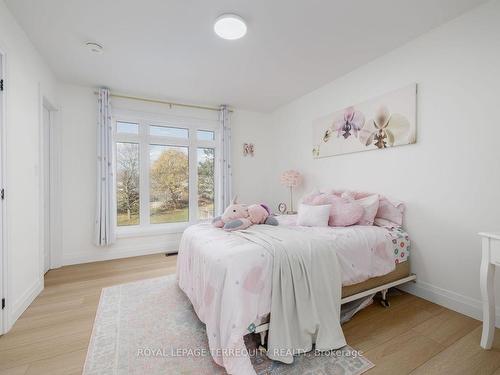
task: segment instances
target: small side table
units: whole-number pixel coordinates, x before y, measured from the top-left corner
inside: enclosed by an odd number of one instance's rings
[[[494,281],[495,267],[500,265],[500,232],[482,232],[478,235],[482,237],[482,258],[480,272],[480,284],[483,307],[483,326],[480,346],[485,349],[491,349],[495,331],[495,309],[494,286]]]

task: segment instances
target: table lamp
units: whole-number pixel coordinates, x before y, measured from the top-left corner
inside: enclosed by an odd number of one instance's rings
[[[286,214],[293,214],[297,213],[293,210],[293,188],[298,186],[302,183],[302,178],[301,174],[297,171],[293,170],[288,170],[284,172],[283,172],[280,179],[281,180],[281,184],[286,186],[289,187],[290,191],[290,210],[286,212],[288,213]]]

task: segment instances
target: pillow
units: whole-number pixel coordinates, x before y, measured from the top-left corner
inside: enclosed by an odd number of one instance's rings
[[[321,195],[320,191],[316,188],[309,193],[303,196],[300,203],[311,205],[314,198],[320,195]]]
[[[401,226],[403,219],[403,215],[405,208],[404,204],[401,202],[392,200],[386,197],[381,196],[379,206],[376,217],[390,222],[397,226]]]
[[[388,220],[376,217],[375,216],[374,225],[381,227],[388,228],[388,229],[397,228],[401,226],[393,222]]]
[[[331,194],[323,194],[316,196],[312,201],[312,205],[331,204],[330,215],[328,223],[329,226],[343,227],[355,224],[360,220],[364,213],[364,210],[362,206],[356,202]]]
[[[403,215],[405,210],[405,206],[403,202],[391,199],[385,196],[379,195],[379,206],[378,210],[376,214],[376,218],[384,219],[393,223],[392,226],[401,226],[403,221]],[[352,198],[352,199],[357,200],[368,197],[373,195],[373,193],[366,192],[344,191],[334,190],[330,193],[341,196],[345,194]],[[341,194],[337,193],[341,192]]]
[[[334,205],[332,205],[331,214],[329,222],[329,226],[344,227],[353,225],[359,222],[363,216],[364,212],[364,208],[358,202],[354,202],[343,200]]]
[[[330,209],[331,205],[320,205],[314,206],[312,205],[300,204],[298,212],[297,225],[303,226],[316,227],[327,227],[330,213]]]
[[[339,200],[342,198],[331,195],[325,193],[321,193],[313,197],[308,201],[310,201],[310,205],[324,205],[331,204],[335,203],[339,198]]]
[[[379,206],[379,196],[376,194],[359,199],[353,201],[363,206],[364,212],[361,219],[356,223],[360,225],[372,226],[376,217]],[[349,194],[343,194],[343,198],[345,195]]]

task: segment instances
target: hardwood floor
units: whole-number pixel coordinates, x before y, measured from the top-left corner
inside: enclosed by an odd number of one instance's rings
[[[66,267],[46,273],[44,291],[24,313],[10,332],[0,338],[0,375],[64,375],[81,374],[101,289],[108,286],[175,273],[176,256],[153,255]],[[480,322],[409,294],[391,296],[391,308],[385,309],[376,303],[362,311],[342,327],[350,345],[361,351],[377,366],[366,373],[371,375],[376,374],[493,374],[500,375],[500,332],[497,332],[493,348],[489,351],[482,350],[479,345],[481,330]]]

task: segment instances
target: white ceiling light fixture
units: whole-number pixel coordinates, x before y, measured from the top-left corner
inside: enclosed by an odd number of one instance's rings
[[[221,14],[215,21],[214,26],[214,30],[217,35],[222,38],[228,40],[234,40],[242,38],[247,32],[247,27],[246,23],[243,18],[237,15],[233,14]]]
[[[93,42],[86,42],[85,45],[88,50],[93,53],[98,54],[102,54],[103,52],[103,48],[100,44]]]

